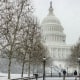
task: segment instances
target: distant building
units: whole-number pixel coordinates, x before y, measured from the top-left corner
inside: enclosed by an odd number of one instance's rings
[[[53,11],[52,2],[50,2],[50,6],[48,15],[44,18],[41,24],[41,29],[43,41],[46,42],[44,44],[48,47],[50,54],[50,55],[53,59],[53,65],[57,66],[59,68],[63,69],[67,69],[66,61],[67,61],[69,56],[71,53],[71,46],[66,44],[66,36],[63,31],[64,29],[61,24],[57,17],[55,15]]]

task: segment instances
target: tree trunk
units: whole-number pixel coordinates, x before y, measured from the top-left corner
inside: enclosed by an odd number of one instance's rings
[[[28,64],[29,62],[28,67],[28,80],[30,80],[30,53],[29,55],[29,59]]]
[[[34,63],[33,66],[33,75],[35,70],[34,69]]]
[[[38,64],[36,62],[37,69],[36,67],[37,71],[37,75],[38,73]]]
[[[25,61],[24,63],[24,60],[22,66],[22,71],[21,76],[23,79],[24,67]]]
[[[22,71],[21,76],[23,79],[24,69],[25,59],[26,53],[24,55],[22,66]]]
[[[11,56],[9,59],[8,70],[8,79],[12,78],[10,77],[11,67]]]

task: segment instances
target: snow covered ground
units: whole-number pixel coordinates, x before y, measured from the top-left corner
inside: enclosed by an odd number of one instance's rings
[[[63,80],[63,77],[46,77],[45,80]],[[8,80],[7,77],[7,73],[0,73],[0,80]],[[11,74],[11,79],[14,79],[21,78],[21,74]],[[66,77],[66,79],[64,80],[75,80],[75,77]],[[38,80],[43,80],[43,78],[38,78]],[[24,77],[27,77],[27,74],[24,74]],[[79,80],[79,78],[76,79]],[[37,79],[32,79],[35,80]]]
[[[0,73],[0,80],[9,80],[7,78],[8,74],[6,73]],[[11,74],[11,79],[21,78],[21,74]],[[24,74],[24,77],[27,77],[27,74]]]
[[[63,77],[48,77],[46,78],[44,79],[46,80],[63,80]],[[66,80],[75,80],[75,77],[68,77],[66,78],[64,79]],[[43,80],[43,78],[38,78],[38,80]],[[76,79],[79,80],[79,78]],[[32,79],[35,80],[37,79]]]

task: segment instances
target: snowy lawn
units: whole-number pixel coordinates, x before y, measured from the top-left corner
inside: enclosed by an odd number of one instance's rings
[[[7,78],[8,74],[6,73],[0,73],[0,80],[9,80]],[[21,74],[11,74],[11,79],[14,79],[21,78]],[[27,77],[29,75],[25,74],[24,73],[24,77]]]
[[[48,77],[46,78],[44,79],[46,80],[63,80],[63,77]],[[65,80],[75,80],[75,77],[66,77]],[[43,80],[43,78],[38,78],[38,80]],[[76,79],[79,80],[79,78]],[[32,79],[35,80],[37,79]]]
[[[63,80],[63,77],[46,77],[45,80]],[[0,80],[8,80],[7,77],[7,73],[0,73]],[[11,79],[14,79],[21,78],[21,74],[11,74]],[[65,80],[75,80],[75,77],[66,77]],[[43,78],[38,78],[38,80],[43,80]],[[27,74],[24,74],[24,77],[27,77]],[[79,78],[76,79],[79,80]],[[35,80],[37,79],[32,79]],[[31,74],[31,76],[32,76],[32,75]]]

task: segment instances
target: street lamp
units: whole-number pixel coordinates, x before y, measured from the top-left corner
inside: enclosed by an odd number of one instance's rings
[[[67,77],[68,75],[68,65],[67,67]]]
[[[79,74],[79,80],[80,80],[80,58],[78,58],[79,66],[78,72]]]
[[[52,70],[53,66],[51,64],[51,78],[52,76]]]
[[[43,57],[43,80],[45,80],[45,67],[46,59],[47,58]]]

